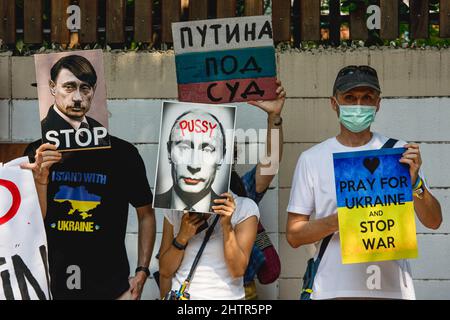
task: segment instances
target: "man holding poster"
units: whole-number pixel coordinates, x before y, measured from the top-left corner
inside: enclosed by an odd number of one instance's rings
[[[287,240],[292,247],[296,248],[303,245],[322,241],[320,253],[316,253],[314,261],[308,264],[317,268],[312,276],[313,282],[311,286],[303,286],[302,298],[308,298],[308,293],[312,299],[372,298],[416,299],[408,260],[388,260],[346,264],[342,263],[340,221],[338,222],[338,205],[336,193],[343,184],[336,185],[333,161],[333,154],[372,150],[384,148],[388,154],[393,146],[406,148],[398,155],[397,162],[408,166],[406,177],[398,181],[399,193],[405,193],[404,198],[395,200],[401,203],[411,201],[418,218],[423,225],[436,230],[443,220],[440,205],[430,192],[420,168],[422,163],[419,145],[391,139],[371,131],[370,128],[380,107],[380,95],[381,91],[376,71],[368,66],[348,66],[339,71],[335,82],[330,104],[340,120],[340,133],[302,153],[298,161],[293,179],[290,199],[288,207]],[[364,200],[372,204],[379,203],[375,198],[382,195],[375,192],[370,192],[360,201],[347,203],[351,207]],[[375,173],[379,165],[373,155],[366,155],[365,167]],[[350,186],[352,192],[359,187],[354,184]],[[364,228],[370,230],[371,224],[365,224]],[[315,219],[310,219],[311,214],[315,214]],[[381,229],[390,227],[378,225]],[[389,246],[388,239],[384,245]],[[383,177],[378,180],[380,184]]]

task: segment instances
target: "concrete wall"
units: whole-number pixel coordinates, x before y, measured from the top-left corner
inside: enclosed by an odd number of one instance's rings
[[[376,68],[379,74],[384,98],[373,129],[386,135],[401,139],[420,143],[423,155],[423,169],[434,194],[440,201],[443,209],[444,223],[438,231],[425,230],[417,221],[418,228],[419,258],[411,261],[416,288],[416,294],[419,299],[450,299],[449,259],[446,250],[450,242],[449,225],[450,171],[445,163],[449,152],[450,132],[448,121],[450,114],[450,69],[449,50],[375,50],[361,49],[345,53],[332,51],[280,54],[279,61],[281,78],[286,88],[289,98],[284,111],[285,127],[285,152],[279,179],[279,234],[280,253],[283,259],[282,275],[279,284],[280,299],[297,299],[307,259],[314,253],[312,246],[295,249],[290,248],[285,239],[286,216],[285,212],[289,198],[292,175],[298,158],[302,151],[338,132],[338,123],[329,103],[333,82],[338,70],[344,65],[355,64],[368,64]]]
[[[435,195],[441,202],[444,214],[444,222],[441,228],[433,232],[418,226],[419,258],[412,261],[417,297],[424,299],[450,298],[450,259],[447,253],[450,248],[450,223],[450,171],[445,164],[450,154],[450,128],[447,123],[450,115],[450,50],[413,50],[391,49],[377,50],[359,49],[345,52],[335,50],[302,52],[295,51],[278,54],[279,75],[286,89],[288,97],[283,113],[285,134],[284,157],[279,175],[261,204],[262,220],[272,240],[278,249],[282,260],[282,273],[278,282],[268,286],[258,286],[260,297],[268,299],[297,299],[307,259],[314,253],[313,246],[306,246],[299,249],[291,249],[285,239],[286,210],[294,167],[301,152],[319,142],[337,133],[338,127],[336,117],[331,110],[328,99],[336,73],[342,66],[350,64],[370,64],[378,70],[385,99],[373,129],[387,135],[421,144],[424,161],[423,168]],[[136,144],[146,164],[148,180],[153,184],[156,162],[161,99],[175,99],[177,94],[173,54],[162,53],[105,53],[105,68],[107,83],[111,133]],[[36,89],[28,84],[35,82],[33,57],[13,57],[9,54],[0,54],[0,142],[7,143],[28,142],[40,137],[39,121]],[[245,104],[239,104],[237,127],[242,128],[265,128],[265,114],[256,108]],[[131,208],[126,238],[131,268],[135,268],[137,247],[137,224],[135,212]],[[150,299],[158,297],[155,283],[152,278],[146,285],[144,297]],[[155,248],[159,248],[162,226],[162,216],[157,213],[157,242]],[[237,169],[242,173],[252,166],[244,165]],[[152,258],[152,270],[156,269],[156,261]],[[241,145],[240,152],[249,152]],[[253,151],[259,145],[251,145]]]

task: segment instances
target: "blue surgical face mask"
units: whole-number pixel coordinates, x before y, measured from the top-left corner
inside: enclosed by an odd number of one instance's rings
[[[352,132],[357,133],[361,132],[368,128],[374,122],[376,113],[376,106],[360,105],[340,105],[336,102],[340,109],[339,116],[339,120],[346,128]]]

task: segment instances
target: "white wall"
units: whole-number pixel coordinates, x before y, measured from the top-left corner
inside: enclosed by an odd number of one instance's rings
[[[448,160],[450,156],[450,127],[448,123],[450,116],[450,98],[415,98],[413,99],[388,99],[384,100],[376,121],[374,129],[386,135],[407,141],[419,143],[422,152],[423,164],[422,169],[433,194],[440,201],[443,211],[443,223],[438,230],[427,229],[416,219],[418,237],[419,257],[411,261],[414,282],[416,287],[416,295],[418,299],[450,299],[450,239],[450,169],[448,165]]]

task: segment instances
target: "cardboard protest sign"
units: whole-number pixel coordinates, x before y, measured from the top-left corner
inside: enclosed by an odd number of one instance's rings
[[[343,264],[414,258],[418,256],[412,189],[408,167],[398,162],[406,150],[402,148],[393,148],[368,151],[337,153],[333,154],[334,162],[335,180],[342,259]]]
[[[10,163],[0,167],[0,289],[0,300],[26,300],[33,299],[46,300],[50,299],[47,248],[46,236],[40,206],[31,171],[22,169]],[[15,163],[28,162],[28,158],[21,158]]]
[[[172,31],[174,42],[178,90],[178,100],[185,101],[207,103],[223,103],[240,102],[254,100],[271,100],[276,98],[276,72],[275,51],[273,42],[271,16],[253,16],[236,18],[204,20],[191,22],[180,22],[172,24]]]
[[[223,193],[229,191],[234,142],[234,133],[236,113],[236,107],[216,105],[212,107],[210,105],[186,103],[164,102],[162,110],[157,171],[155,182],[155,193],[153,207],[160,208],[201,212],[212,212],[213,200],[217,199]]]
[[[104,76],[103,55],[102,50],[86,50],[57,53],[35,55],[35,63],[43,143],[51,143],[57,145],[58,151],[68,151],[109,148],[110,144],[108,132],[108,115],[106,103],[106,88]]]

